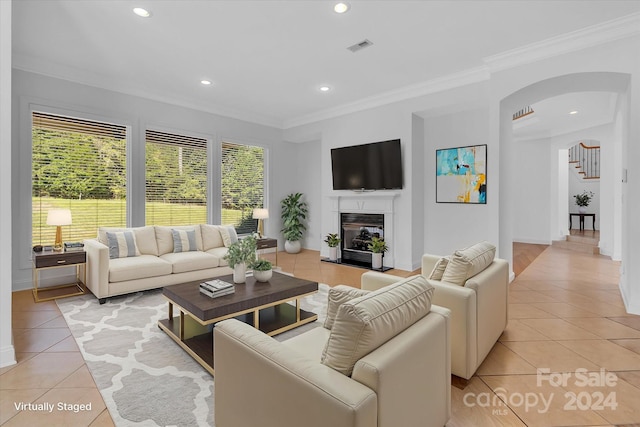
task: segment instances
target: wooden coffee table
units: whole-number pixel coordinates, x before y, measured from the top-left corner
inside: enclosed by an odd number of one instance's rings
[[[163,289],[163,294],[168,301],[168,319],[160,320],[158,326],[213,375],[214,371],[213,350],[213,328],[215,323],[230,318],[236,318],[250,324],[271,336],[317,320],[317,314],[300,309],[300,299],[317,292],[319,283],[297,278],[274,272],[272,278],[266,283],[257,282],[253,277],[247,277],[246,284],[235,284],[235,293],[217,298],[209,298],[198,291],[201,280],[187,283],[169,286]],[[231,275],[216,278],[233,284]],[[174,306],[179,310],[179,315],[174,317]],[[295,305],[287,304],[295,300]]]

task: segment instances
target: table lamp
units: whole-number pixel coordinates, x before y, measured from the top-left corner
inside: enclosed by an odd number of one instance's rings
[[[72,225],[72,217],[70,209],[52,209],[48,211],[47,220],[47,225],[52,225],[56,226],[56,234],[54,246],[54,251],[62,251],[63,247],[61,226]]]
[[[264,219],[268,219],[269,215],[268,213],[268,209],[261,208],[257,208],[253,210],[253,219],[258,219],[258,233],[260,237],[264,237],[264,230],[263,221]]]

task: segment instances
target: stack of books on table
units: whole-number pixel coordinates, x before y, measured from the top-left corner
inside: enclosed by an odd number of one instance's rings
[[[212,298],[214,298],[234,293],[235,291],[234,285],[217,279],[215,279],[199,284],[200,292]]]
[[[84,244],[81,242],[65,242],[64,245],[64,251],[67,252],[80,252],[84,250]]]

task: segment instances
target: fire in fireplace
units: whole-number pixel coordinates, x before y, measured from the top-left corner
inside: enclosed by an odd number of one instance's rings
[[[367,248],[373,237],[384,239],[384,214],[341,213],[340,217],[341,227],[341,251],[343,263],[365,266],[370,268],[372,264],[371,253]]]

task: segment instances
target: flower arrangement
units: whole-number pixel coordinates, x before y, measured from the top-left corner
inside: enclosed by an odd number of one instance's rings
[[[575,198],[575,202],[577,206],[583,207],[587,207],[590,204],[592,197],[593,199],[594,193],[586,190],[581,193],[573,196]]]
[[[239,264],[246,263],[244,264],[249,265],[256,259],[256,250],[257,244],[254,236],[247,236],[230,245],[227,253],[223,258],[228,261],[229,266],[232,268]]]
[[[325,238],[324,242],[330,247],[337,247],[339,244],[341,240],[336,233],[329,233]]]

